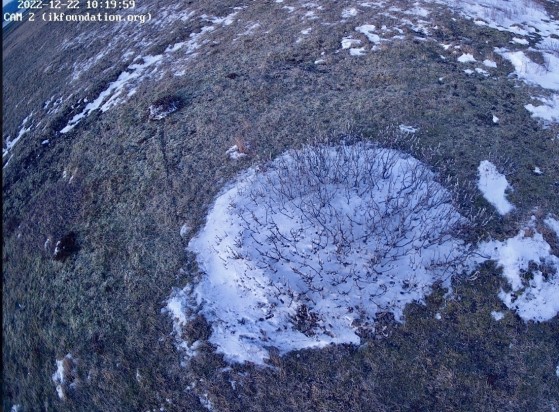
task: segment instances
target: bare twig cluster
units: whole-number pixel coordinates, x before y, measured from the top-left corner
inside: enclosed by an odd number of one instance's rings
[[[368,301],[375,302],[388,291],[395,272],[401,271],[399,281],[406,292],[422,287],[414,278],[414,271],[420,267],[436,272],[441,277],[452,268],[457,268],[466,257],[466,248],[454,248],[455,234],[469,223],[455,210],[453,195],[434,179],[434,174],[417,160],[396,150],[378,148],[368,144],[359,143],[354,145],[309,146],[281,157],[259,175],[243,193],[249,200],[242,204],[235,203],[230,206],[238,218],[241,228],[230,251],[229,259],[243,259],[250,269],[259,269],[271,274],[269,287],[276,291],[281,303],[303,300],[314,305],[318,299],[334,292],[339,295],[354,294],[366,289]]]

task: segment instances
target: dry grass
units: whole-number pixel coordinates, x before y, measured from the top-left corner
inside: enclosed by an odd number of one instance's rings
[[[218,411],[307,410],[479,410],[548,411],[559,406],[559,396],[554,369],[557,364],[557,320],[543,324],[524,323],[509,312],[500,323],[491,318],[490,311],[503,309],[496,295],[501,285],[496,270],[487,265],[475,281],[456,280],[454,299],[446,299],[443,291],[436,290],[425,305],[410,306],[403,326],[382,318],[380,330],[362,348],[339,346],[274,356],[271,368],[261,369],[246,365],[227,366],[209,345],[186,367],[179,366],[183,356],[175,347],[170,318],[160,312],[173,287],[182,287],[199,274],[193,257],[184,253],[186,241],[178,233],[185,222],[196,231],[203,224],[208,207],[221,188],[244,165],[223,160],[223,150],[237,135],[256,161],[270,159],[319,135],[340,135],[350,121],[354,131],[367,139],[380,141],[387,126],[417,125],[420,149],[439,146],[440,158],[454,160],[444,174],[475,183],[478,163],[493,152],[515,160],[513,201],[523,215],[539,204],[548,211],[559,210],[559,197],[553,184],[558,180],[556,128],[541,129],[524,108],[531,94],[508,80],[508,66],[500,64],[493,77],[477,82],[464,75],[458,62],[440,59],[441,47],[434,42],[403,42],[357,59],[339,50],[344,31],[352,32],[357,24],[391,23],[386,17],[360,13],[355,20],[335,26],[317,26],[303,45],[293,43],[308,23],[272,2],[255,2],[239,13],[239,27],[257,19],[265,29],[249,42],[232,40],[238,35],[235,24],[208,34],[208,40],[221,42],[189,62],[186,76],[147,80],[128,103],[84,120],[71,135],[55,135],[73,115],[72,105],[104,88],[129,62],[114,66],[130,42],[125,29],[107,55],[77,83],[69,83],[73,61],[92,59],[107,43],[105,26],[82,47],[60,47],[84,32],[76,26],[39,24],[12,31],[4,40],[4,132],[13,135],[33,107],[46,126],[14,147],[14,157],[3,173],[3,410],[20,403],[25,409],[72,410],[205,410],[198,399],[206,394]],[[464,36],[470,38],[482,56],[509,40],[507,34],[491,31],[441,13],[445,41],[458,44]],[[57,355],[71,352],[79,361],[80,387],[61,403],[51,379]],[[136,53],[187,39],[202,23],[197,19],[178,23],[171,29],[152,27],[144,34],[149,46],[131,45]],[[145,122],[147,109],[157,96],[184,95],[185,107],[160,122]],[[73,229],[78,235],[80,250],[60,263],[43,250],[47,236],[55,241]],[[208,0],[191,5],[200,14],[226,16],[237,2]],[[498,238],[518,230],[516,221],[498,218],[480,232]],[[66,96],[59,113],[50,116],[38,110],[53,94]],[[329,22],[339,18],[343,5],[331,2],[321,16]],[[188,332],[191,337],[207,337],[207,325],[201,322]],[[524,164],[536,164],[547,173],[536,178]],[[486,114],[496,112],[501,120],[498,127],[486,121]],[[324,50],[326,65],[313,65]],[[402,141],[402,150],[412,150],[411,142]],[[52,143],[45,148],[39,143],[48,137]],[[73,180],[61,178],[65,168]]]

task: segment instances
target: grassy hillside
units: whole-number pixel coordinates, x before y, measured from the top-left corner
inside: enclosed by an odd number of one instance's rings
[[[547,214],[559,215],[559,125],[533,116],[526,104],[542,105],[542,98],[553,99],[557,34],[541,30],[524,35],[491,27],[490,17],[532,15],[508,9],[488,12],[485,25],[444,3],[387,1],[381,3],[273,1],[267,2],[205,1],[179,3],[165,0],[138,2],[136,9],[110,13],[152,15],[150,22],[23,22],[3,34],[3,410],[110,411],[185,410],[248,411],[357,410],[370,411],[547,411],[559,409],[559,317],[544,322],[524,321],[498,298],[499,291],[510,287],[495,263],[485,262],[476,273],[454,275],[451,296],[439,284],[423,304],[407,305],[403,323],[395,322],[390,312],[378,314],[374,333],[361,337],[361,345],[333,345],[323,349],[295,351],[280,357],[271,347],[269,367],[226,363],[209,341],[212,326],[201,315],[187,325],[179,339],[202,342],[195,357],[188,358],[178,346],[172,318],[162,311],[173,291],[195,283],[203,274],[187,245],[204,224],[210,206],[227,182],[249,166],[262,166],[285,151],[325,137],[337,141],[354,137],[397,147],[421,160],[441,175],[459,183],[450,190],[471,195],[471,201],[456,205],[462,213],[485,206],[492,221],[486,226],[474,226],[472,240],[511,239],[534,214],[543,233]],[[514,189],[506,196],[516,209],[501,216],[477,189],[478,167],[484,159],[493,162]],[[541,67],[541,76],[552,76],[550,89],[522,81],[500,48],[523,53]],[[551,23],[557,24],[558,2],[541,0],[524,10],[544,10]],[[150,107],[176,100],[178,109],[160,120],[150,120]],[[549,229],[544,234],[553,255],[559,256],[559,238]],[[236,160],[225,152],[236,144],[248,154]],[[476,62],[461,62],[459,58],[470,53]],[[498,322],[490,313],[494,311],[505,314]],[[546,40],[550,52],[537,45]]]

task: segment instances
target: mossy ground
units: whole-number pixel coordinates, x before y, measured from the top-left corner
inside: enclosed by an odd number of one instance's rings
[[[321,136],[356,135],[381,142],[386,130],[402,123],[418,127],[418,146],[408,143],[408,151],[439,146],[431,160],[446,164],[445,171],[465,182],[475,181],[479,161],[489,158],[509,171],[508,180],[516,190],[508,197],[517,208],[511,216],[496,218],[482,233],[499,238],[514,235],[535,206],[550,212],[559,212],[558,126],[543,129],[524,108],[532,91],[507,78],[513,67],[491,51],[508,43],[512,35],[475,25],[433,5],[432,17],[439,28],[430,36],[438,41],[473,47],[479,60],[491,56],[499,64],[489,77],[465,75],[463,65],[435,42],[416,40],[409,29],[405,41],[388,42],[381,50],[356,58],[340,48],[341,38],[362,23],[393,24],[387,16],[371,15],[333,27],[313,24],[313,31],[301,43],[294,43],[309,23],[259,3],[238,14],[237,29],[220,29],[208,35],[211,41],[185,68],[187,74],[143,81],[132,100],[103,114],[93,113],[68,135],[56,134],[77,111],[71,107],[79,98],[94,96],[119,74],[121,54],[117,46],[77,84],[67,84],[72,62],[92,57],[107,44],[100,38],[81,48],[61,49],[63,41],[103,26],[29,24],[14,28],[4,40],[4,135],[16,135],[20,120],[55,94],[76,90],[57,115],[35,114],[44,124],[14,147],[12,163],[3,172],[3,409],[19,403],[27,410],[202,410],[206,398],[220,411],[315,410],[414,410],[547,411],[559,408],[559,382],[555,372],[559,358],[559,320],[527,324],[503,307],[496,294],[504,282],[491,264],[483,268],[476,280],[455,278],[453,298],[449,299],[437,288],[424,305],[409,306],[404,324],[396,324],[386,317],[379,321],[378,335],[365,340],[362,347],[338,346],[273,357],[271,369],[234,365],[231,370],[207,345],[187,367],[180,367],[182,355],[175,347],[170,318],[160,312],[173,287],[184,287],[196,274],[195,258],[185,253],[185,246],[202,224],[213,199],[227,181],[242,169]],[[65,402],[58,399],[52,379],[55,363],[68,352],[78,359],[79,384]],[[201,29],[199,19],[151,33],[153,54]],[[166,95],[180,95],[185,106],[159,123],[147,121],[149,104]],[[52,260],[53,243],[45,248],[47,237],[55,241],[71,231],[76,232],[79,251],[64,261]],[[237,3],[206,1],[196,5],[199,14],[226,16]],[[252,155],[234,162],[225,153],[239,135],[251,143]],[[331,1],[320,16],[325,21],[339,21],[342,5]],[[258,20],[262,26],[258,36],[236,38],[244,25]],[[506,317],[497,323],[489,312],[502,310]],[[178,231],[183,223],[192,228],[183,238]],[[326,64],[313,64],[325,51]],[[534,165],[546,172],[540,177],[533,173]],[[491,112],[501,118],[498,126],[492,122]],[[475,202],[488,206],[479,194]]]

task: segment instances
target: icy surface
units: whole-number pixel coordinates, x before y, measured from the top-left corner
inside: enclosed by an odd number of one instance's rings
[[[171,313],[178,328],[186,322],[186,298],[195,296],[197,309],[212,325],[210,341],[228,361],[263,363],[269,357],[267,346],[277,347],[282,353],[302,348],[321,347],[334,343],[359,343],[358,328],[374,329],[374,318],[378,311],[391,311],[398,321],[402,321],[405,304],[415,301],[421,302],[436,280],[449,284],[449,262],[457,263],[467,247],[451,236],[452,227],[463,220],[451,205],[449,195],[433,178],[433,174],[415,159],[395,151],[364,145],[321,148],[318,154],[308,150],[287,153],[266,167],[266,172],[250,169],[242,174],[218,197],[209,213],[205,227],[190,241],[189,250],[196,254],[199,266],[205,273],[192,292],[178,292],[169,300],[166,310]]]
[[[487,160],[483,160],[478,167],[479,178],[478,183],[478,187],[487,201],[493,205],[501,215],[503,215],[511,211],[514,207],[506,198],[506,192],[510,187],[506,177],[498,172],[496,166]]]

